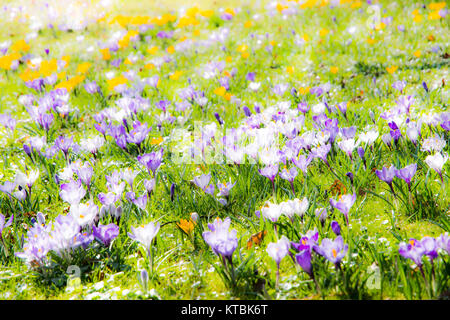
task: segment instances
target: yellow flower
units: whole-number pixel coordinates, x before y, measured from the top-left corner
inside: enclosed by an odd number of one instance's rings
[[[111,57],[111,55],[109,51],[109,48],[104,48],[106,49],[100,49],[100,51],[102,55],[103,60],[109,60]]]
[[[18,40],[18,41],[11,45],[10,50],[13,52],[26,52],[30,50],[30,46],[26,43],[26,41],[22,39],[23,40]]]
[[[319,35],[322,37],[326,36],[329,32],[329,30],[328,30],[324,28],[319,31]]]
[[[420,58],[421,54],[421,50],[418,50],[413,53],[415,57]]]
[[[248,52],[244,52],[241,54],[242,58],[247,59],[249,57],[250,53]]]
[[[191,220],[181,219],[179,220],[181,221],[177,222],[177,226],[184,232],[188,235],[191,235],[192,231],[193,232],[195,225],[195,223]]]
[[[232,57],[231,56],[227,56],[225,60],[227,63],[231,63],[232,61]]]
[[[232,96],[231,93],[227,92],[228,93],[225,93],[223,97],[224,97],[225,100],[230,101]]]
[[[79,64],[77,68],[77,73],[85,74],[89,69],[91,65],[92,64],[88,62],[84,62],[84,63]]]
[[[437,20],[441,19],[441,17],[439,13],[440,10],[435,10],[437,11],[434,11],[430,13],[429,12],[428,19],[431,20]]]
[[[372,38],[368,38],[367,41],[370,45],[372,45],[376,43],[377,41],[377,40]]]
[[[166,49],[167,53],[172,54],[176,51],[175,50],[174,46],[170,46]]]
[[[288,8],[288,6],[278,3],[277,3],[276,7],[279,13],[282,13],[283,10]]]
[[[144,68],[148,70],[150,70],[156,67],[155,66],[155,65],[151,63],[147,63],[149,64],[144,65]]]
[[[107,80],[107,84],[108,84],[110,90],[113,91],[116,87],[120,85],[125,84],[128,82],[128,79],[123,76],[120,76]]]
[[[422,15],[418,14],[413,17],[413,21],[416,23],[418,23],[422,21]]]
[[[237,48],[237,51],[241,53],[242,53],[248,50],[248,46],[245,44],[241,44],[243,45],[239,45]]]
[[[152,138],[150,144],[155,145],[159,145],[162,141],[163,143],[163,139],[162,136],[160,136],[156,138]]]
[[[21,55],[18,53],[12,53],[14,54],[5,55],[0,57],[0,68],[8,70],[11,68],[13,62],[21,58]]]
[[[308,93],[309,93],[310,87],[308,86],[306,87],[300,87],[298,92],[300,93],[298,94],[304,95]]]
[[[211,17],[214,13],[214,11],[212,10],[202,10],[204,11],[200,11],[200,13],[203,17],[207,18]]]
[[[159,47],[157,46],[153,46],[147,49],[147,51],[148,53],[153,55],[154,54],[159,50]]]
[[[442,9],[446,6],[446,3],[444,2],[439,2],[437,3],[430,3],[428,6],[429,9],[432,10],[436,10],[438,11]]]
[[[214,90],[214,94],[218,95],[223,97],[226,91],[226,88],[222,86],[220,87],[219,87]]]
[[[386,67],[386,70],[389,72],[387,73],[393,74],[398,68],[398,66],[394,66],[396,65],[390,67]]]
[[[39,72],[45,77],[47,77],[51,75],[55,72],[56,72],[58,67],[57,64],[57,60],[55,59],[54,59],[47,61],[48,60],[43,60],[40,65]]]
[[[227,8],[226,10],[225,8],[225,13],[231,14],[233,17],[235,14],[235,10],[232,8]]]
[[[176,71],[170,75],[169,78],[171,80],[177,81],[183,73],[182,71]]]
[[[338,72],[339,68],[335,66],[333,66],[330,68],[330,72],[334,74],[336,74]]]
[[[291,66],[287,66],[286,68],[286,72],[291,75],[294,73],[294,68]]]
[[[245,28],[249,28],[252,27],[253,23],[251,20],[249,20],[245,22],[244,25]]]

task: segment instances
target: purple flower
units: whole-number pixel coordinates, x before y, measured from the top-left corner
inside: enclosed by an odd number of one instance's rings
[[[403,256],[404,258],[413,260],[415,264],[419,266],[420,268],[422,265],[422,258],[425,253],[425,250],[422,245],[421,242],[415,239],[410,239],[408,243],[403,242],[399,244],[399,254]]]
[[[278,165],[269,165],[260,170],[259,168],[258,172],[273,182],[278,173]]]
[[[399,178],[405,181],[408,185],[409,191],[411,191],[411,180],[414,175],[415,175],[417,168],[417,164],[412,164],[400,169],[396,169],[395,171],[395,175]]]
[[[314,158],[318,158],[322,159],[329,167],[329,164],[327,160],[327,156],[331,149],[331,144],[328,143],[328,144],[312,149],[310,156]]]
[[[277,265],[277,268],[279,268],[280,263],[283,258],[289,253],[290,243],[289,239],[287,237],[283,236],[282,237],[282,238],[275,243],[269,243],[266,250],[269,256],[274,259]]]
[[[297,251],[301,251],[305,250],[312,251],[314,246],[318,244],[318,240],[319,234],[317,230],[310,230],[300,239],[299,243],[291,242],[291,246]]]
[[[203,174],[203,175],[195,177],[192,181],[196,186],[203,190],[208,186],[211,178],[211,175],[209,174]]]
[[[159,149],[161,150],[158,152],[150,152],[152,153],[142,155],[137,157],[137,160],[142,164],[148,169],[149,173],[152,172],[154,177],[155,177],[156,170],[159,168],[162,162],[163,153],[163,149]]]
[[[151,222],[146,225],[139,225],[141,226],[135,228],[131,226],[131,234],[129,231],[128,235],[130,238],[142,244],[146,248],[149,253],[150,251],[151,245],[154,238],[158,232],[160,228],[160,224],[159,222],[155,223]]]
[[[236,229],[229,230],[231,223],[231,219],[228,217],[223,221],[219,218],[216,219],[213,224],[209,223],[208,227],[210,231],[203,232],[202,235],[205,241],[211,248],[215,254],[231,261],[232,255],[238,244],[237,233]]]
[[[11,216],[7,222],[5,224],[5,217],[4,215],[0,213],[0,238],[2,238],[2,236],[3,230],[11,225],[13,221],[14,215],[11,215]]]
[[[449,233],[445,233],[441,235],[436,239],[436,240],[438,247],[447,252],[447,254],[450,254],[450,238],[448,234]]]
[[[71,182],[64,184],[63,183],[60,187],[61,190],[59,194],[60,194],[62,200],[67,202],[71,205],[76,205],[80,203],[81,199],[85,196],[86,192],[86,190],[82,187],[81,180],[74,181],[72,180]]]
[[[348,250],[348,244],[344,244],[342,236],[338,236],[333,240],[326,238],[322,240],[320,246],[316,245],[314,246],[314,250],[320,255],[321,255],[334,264],[338,268],[340,263],[345,256]]]
[[[345,118],[346,118],[347,108],[348,104],[347,102],[343,102],[338,104],[337,105],[338,109],[339,109]]]
[[[100,92],[100,88],[99,87],[95,81],[91,81],[93,82],[86,82],[84,86],[85,90],[89,93],[92,94]]]
[[[304,250],[294,256],[297,262],[300,266],[311,278],[313,277],[313,273],[311,261],[311,251],[309,250]]]
[[[251,81],[251,82],[255,81],[255,73],[253,72],[249,72],[248,74],[247,72],[246,79],[247,81]]]
[[[307,103],[303,102],[302,102],[298,104],[297,109],[303,113],[306,114],[309,110],[310,108]]]
[[[85,163],[85,164],[76,170],[78,177],[88,188],[89,191],[90,189],[91,180],[93,173],[93,169],[91,165],[88,164],[90,163]]]
[[[68,150],[74,146],[74,143],[72,138],[67,138],[63,136],[59,136],[55,141],[55,145],[59,150],[63,151],[64,154],[67,158]]]
[[[338,197],[338,200],[332,199],[330,199],[330,205],[335,208],[337,209],[344,214],[347,222],[348,224],[348,214],[351,208],[355,202],[356,200],[356,194],[350,195],[351,194],[346,194]]]
[[[336,221],[332,221],[331,224],[332,231],[338,236],[340,235],[341,231],[341,229],[339,223]]]
[[[305,175],[307,174],[307,168],[311,161],[312,161],[312,157],[310,156],[307,157],[303,155],[300,155],[299,159],[293,158],[291,159],[294,165],[298,167],[301,171],[302,170]]]
[[[392,84],[392,86],[395,90],[396,89],[402,93],[407,84],[406,81],[397,81]]]
[[[229,182],[227,183],[223,183],[218,185],[219,191],[220,192],[216,195],[219,197],[228,197],[231,189],[233,188],[236,183],[237,182],[233,183]]]
[[[425,251],[424,254],[426,255],[432,260],[438,257],[438,251],[437,253],[438,248],[438,244],[436,239],[432,237],[426,236],[420,240],[420,242]]]
[[[298,173],[296,168],[295,167],[291,167],[288,171],[287,168],[284,168],[280,173],[280,177],[283,179],[288,181],[292,183],[295,179]]]
[[[147,194],[144,194],[143,196],[136,198],[132,199],[132,202],[138,207],[143,210],[145,210],[147,205],[147,201],[148,199]]]
[[[107,225],[102,225],[100,224],[97,228],[94,224],[93,229],[93,234],[94,238],[101,242],[104,246],[108,247],[113,239],[115,239],[119,234],[119,228],[116,224],[112,223]]]
[[[397,170],[392,164],[390,168],[383,167],[382,170],[376,170],[376,172],[375,172],[379,179],[387,183],[391,189],[394,195],[395,193],[392,186],[393,177],[394,178]]]

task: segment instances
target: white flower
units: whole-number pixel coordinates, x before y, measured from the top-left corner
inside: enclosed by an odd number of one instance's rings
[[[22,187],[28,186],[30,189],[39,176],[39,169],[36,170],[32,170],[27,172],[26,174],[22,172],[18,172],[16,175],[15,182],[18,185]]]
[[[282,213],[282,206],[277,204],[272,204],[274,203],[267,202],[261,209],[261,213],[263,216],[264,217],[269,219],[273,222],[276,222],[281,215]]]
[[[70,209],[70,213],[74,219],[80,226],[81,227],[92,224],[98,212],[98,207],[92,202],[88,202],[86,203],[82,204],[77,204],[71,205]]]
[[[443,166],[447,162],[448,158],[448,154],[444,153],[444,156],[440,153],[436,153],[435,155],[428,155],[425,159],[425,161],[429,167],[435,170],[440,175],[441,175]]]
[[[446,141],[438,135],[436,133],[435,137],[426,139],[422,142],[422,146],[421,151],[422,151],[433,152],[431,151],[440,152],[445,147],[446,143]]]
[[[359,136],[359,141],[360,141],[369,145],[373,144],[375,142],[379,135],[378,131],[375,130],[371,130],[365,133],[361,133]]]

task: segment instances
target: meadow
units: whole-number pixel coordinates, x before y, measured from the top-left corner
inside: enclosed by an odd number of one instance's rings
[[[355,299],[424,300],[450,297],[449,112],[450,23],[447,2],[329,0],[255,1],[82,1],[0,1],[0,299]]]

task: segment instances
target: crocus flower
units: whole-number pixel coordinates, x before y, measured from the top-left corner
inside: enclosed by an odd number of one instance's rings
[[[290,242],[288,238],[284,236],[282,236],[282,238],[275,243],[269,243],[266,250],[270,257],[274,259],[276,263],[278,268],[281,261],[289,252],[290,244]]]
[[[146,225],[141,225],[135,228],[131,226],[131,234],[129,231],[128,235],[130,238],[142,244],[147,250],[150,254],[150,250],[152,242],[154,238],[158,232],[160,228],[160,224],[158,221],[156,224],[152,222],[150,222]]]
[[[101,242],[104,246],[108,247],[113,239],[115,239],[119,234],[119,228],[116,224],[112,223],[111,224],[105,225],[99,225],[97,228],[94,224],[93,228],[93,232],[94,238]]]
[[[438,251],[438,244],[435,238],[427,236],[424,236],[420,241],[421,244],[425,251],[424,254],[428,256],[431,260],[435,260],[433,259],[437,258],[438,254],[437,249]]]
[[[144,154],[140,156],[137,157],[137,160],[142,164],[148,169],[149,173],[152,172],[154,177],[155,177],[156,170],[159,168],[162,162],[163,153],[163,149],[159,149],[161,150],[158,152],[152,152],[148,154]]]
[[[91,226],[93,223],[98,213],[98,206],[96,205],[92,202],[87,202],[89,203],[79,204],[75,204],[71,205],[70,209],[70,213],[78,224],[82,227],[87,226]]]
[[[13,221],[14,215],[11,215],[11,216],[7,222],[5,224],[5,217],[4,215],[0,213],[0,238],[2,238],[2,236],[3,230],[11,225]]]
[[[145,194],[140,197],[135,198],[131,200],[136,206],[143,210],[145,210],[146,209],[148,197],[147,194]]]
[[[302,200],[295,198],[296,199],[286,201],[281,204],[281,209],[282,213],[292,220],[295,215],[302,217],[308,209],[309,203],[308,199],[305,196]]]
[[[332,199],[330,199],[330,205],[335,208],[337,209],[344,214],[348,225],[348,214],[350,210],[351,206],[352,207],[356,200],[356,194],[350,195],[351,194],[346,194],[344,195],[339,196],[338,200]]]
[[[275,190],[274,181],[275,178],[278,173],[278,165],[269,165],[260,170],[259,168],[258,172],[262,175],[268,178],[272,183],[273,190]]]
[[[399,245],[399,254],[403,256],[404,258],[413,260],[416,265],[420,267],[422,266],[422,258],[425,253],[425,250],[422,245],[421,242],[415,239],[410,239],[408,243],[402,242]]]
[[[382,170],[376,170],[376,172],[375,172],[379,179],[387,183],[389,186],[393,194],[395,195],[392,184],[393,178],[395,177],[395,173],[397,169],[393,166],[392,166],[389,168],[383,167]]]
[[[312,278],[314,277],[313,272],[311,260],[311,252],[312,251],[304,249],[306,250],[303,250],[299,253],[295,255],[295,258],[297,262],[304,271]]]
[[[216,255],[221,256],[224,260],[226,259],[231,262],[232,255],[238,244],[237,233],[236,229],[229,230],[231,224],[231,220],[228,216],[223,222],[219,217],[212,223],[207,224],[210,231],[203,232],[202,235],[205,241],[211,248]]]
[[[275,222],[278,220],[282,213],[282,209],[283,209],[281,205],[268,202],[261,208],[261,212],[263,216],[263,217],[267,218],[273,222]]]
[[[87,187],[89,191],[90,189],[91,179],[93,174],[93,170],[92,166],[88,163],[85,163],[85,164],[76,170],[78,177]]]
[[[417,168],[417,164],[411,164],[401,169],[397,169],[395,172],[395,175],[405,181],[408,185],[408,188],[410,192],[411,190],[411,180],[414,175],[415,175]]]
[[[60,194],[62,200],[67,202],[72,205],[75,205],[80,203],[81,199],[85,196],[86,192],[86,190],[82,187],[81,180],[74,181],[72,180],[71,182],[64,184],[61,185],[60,188],[61,189]]]
[[[307,173],[307,168],[310,163],[311,163],[312,159],[312,157],[310,156],[306,157],[305,155],[300,155],[298,159],[294,158],[291,159],[294,165],[298,167],[304,174],[305,176]]]
[[[305,250],[312,251],[314,247],[314,246],[318,244],[318,239],[319,235],[318,231],[315,229],[313,230],[309,230],[305,235],[301,237],[300,241],[298,243],[292,242],[291,241],[291,245],[295,250],[300,251]]]
[[[332,221],[331,224],[332,231],[338,236],[340,235],[341,231],[341,229],[339,223],[336,221]]]
[[[445,251],[446,251],[447,254],[450,254],[450,237],[448,233],[447,232],[441,235],[436,239],[438,247]]]
[[[322,240],[320,246],[316,245],[314,246],[314,250],[321,255],[331,262],[335,264],[336,268],[340,268],[340,263],[345,256],[348,250],[348,244],[344,244],[342,236],[338,236],[333,240],[326,238]]]
[[[443,182],[443,178],[442,171],[444,165],[447,161],[449,157],[448,156],[445,152],[443,156],[441,153],[437,153],[434,155],[428,155],[425,159],[425,161],[429,167],[436,171],[439,175],[441,179],[442,183]]]

